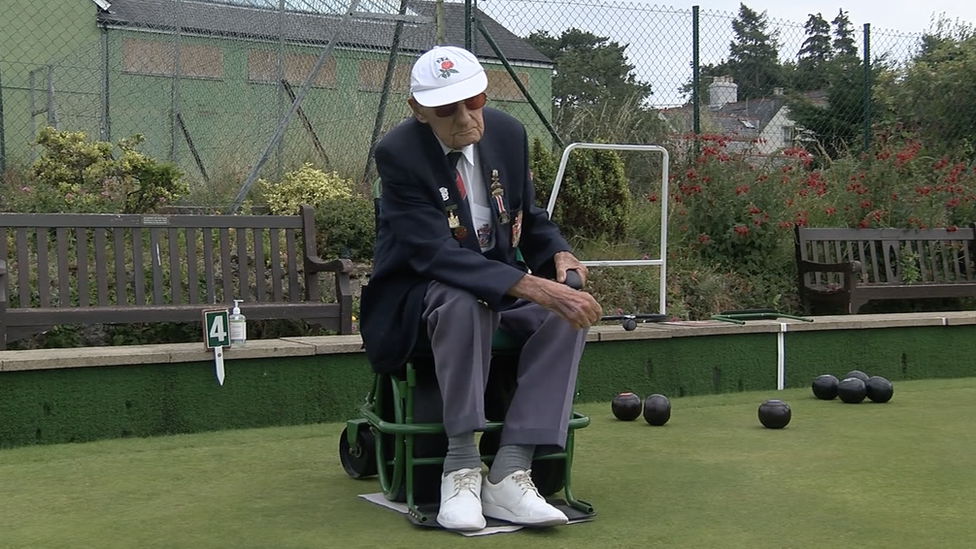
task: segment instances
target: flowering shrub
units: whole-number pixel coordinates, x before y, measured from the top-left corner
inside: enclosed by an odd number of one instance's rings
[[[351,179],[344,179],[336,172],[326,173],[307,163],[298,170],[285,173],[280,182],[272,184],[263,179],[258,179],[258,186],[264,190],[264,197],[271,212],[276,215],[293,215],[297,213],[300,205],[305,204],[317,207],[328,201],[338,199],[347,199],[352,197],[353,183]]]
[[[16,195],[8,198],[14,210],[26,212],[149,213],[174,201],[188,192],[188,186],[182,179],[182,174],[173,164],[161,163],[135,150],[144,139],[140,134],[123,139],[116,144],[122,153],[116,158],[112,156],[112,143],[88,140],[84,132],[59,131],[49,127],[41,131],[36,142],[46,149],[32,167],[27,183],[21,187]]]
[[[803,148],[787,148],[777,155],[763,157],[728,151],[729,137],[702,135],[697,144],[700,151],[671,176],[671,199],[673,204],[672,233],[704,258],[736,264],[743,273],[767,270],[772,254],[789,252],[792,242],[791,230],[794,225],[829,227],[889,227],[912,228],[967,226],[976,220],[976,170],[960,160],[928,155],[923,144],[911,136],[880,135],[875,150],[857,157],[845,157],[814,169],[811,155]]]

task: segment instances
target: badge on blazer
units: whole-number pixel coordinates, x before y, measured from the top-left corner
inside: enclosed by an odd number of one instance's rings
[[[522,226],[522,212],[520,209],[516,214],[514,220],[512,224],[511,231],[512,238],[511,239],[513,248],[518,247],[520,241]]]
[[[503,225],[508,224],[510,220],[510,216],[505,207],[504,202],[504,189],[499,180],[498,171],[494,168],[491,172],[491,184],[490,189],[492,198],[495,202],[498,213],[498,224]]]
[[[440,193],[443,201],[448,201],[450,197],[448,189],[445,187],[440,187],[439,190]]]
[[[460,222],[459,218],[455,215],[453,207],[448,213],[448,218],[447,216],[449,227],[452,229],[456,229],[460,227]]]

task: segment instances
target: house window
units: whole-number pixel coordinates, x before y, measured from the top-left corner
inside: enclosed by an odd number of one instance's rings
[[[488,81],[488,97],[495,100],[512,101],[519,101],[523,102],[527,101],[510,75],[506,70],[486,70],[486,74]],[[515,72],[524,87],[528,89],[528,74],[524,72]]]
[[[278,52],[271,50],[259,50],[253,49],[248,51],[248,78],[250,82],[271,83],[277,83],[279,78],[278,63]],[[284,79],[292,84],[303,84],[314,67],[319,55],[287,52],[282,55],[282,74]],[[335,61],[334,57],[329,57],[317,73],[312,86],[321,87],[334,87],[336,82]]]
[[[358,88],[365,91],[382,91],[384,79],[386,74],[387,66],[387,60],[375,60],[365,59],[358,62]],[[399,61],[395,67],[391,82],[391,90],[395,93],[407,93],[409,89],[410,74],[412,67],[412,62]]]
[[[795,135],[794,134],[795,128],[792,126],[782,126],[783,138],[783,142],[785,146],[792,146],[793,144]]]
[[[134,39],[124,39],[122,45],[122,57],[123,73],[159,76],[173,76],[175,72],[174,42]],[[180,76],[192,78],[215,79],[223,79],[223,52],[219,46],[179,44],[179,70]]]

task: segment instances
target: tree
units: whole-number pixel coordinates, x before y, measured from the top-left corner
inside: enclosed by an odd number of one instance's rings
[[[553,124],[564,141],[590,141],[600,139],[611,141],[652,142],[658,136],[661,123],[645,102],[652,93],[651,85],[638,79],[625,53],[628,46],[572,27],[556,38],[545,31],[535,31],[525,39],[555,63],[555,73],[552,80]]]
[[[806,37],[799,51],[794,80],[794,87],[800,91],[805,91],[822,89],[827,84],[827,65],[834,55],[831,41],[830,24],[819,14],[811,14],[804,26]]]
[[[840,61],[845,62],[855,62],[859,61],[857,46],[855,41],[853,28],[847,12],[840,8],[838,15],[832,22],[834,29],[834,36],[833,47],[835,58]]]
[[[741,3],[738,16],[732,23],[735,36],[729,47],[730,54],[727,64],[730,73],[737,84],[739,99],[748,99],[768,95],[774,87],[782,86],[783,80],[782,68],[778,59],[777,33],[769,31],[766,13],[759,14]]]
[[[913,130],[929,150],[950,153],[962,150],[962,154],[971,154],[976,142],[976,92],[972,84],[976,79],[976,31],[955,35],[937,34],[924,37],[919,53],[909,61],[899,78],[891,78],[882,81],[879,87],[888,109],[888,121],[898,123],[909,130]]]
[[[629,63],[626,53],[627,45],[571,27],[556,38],[545,31],[535,31],[525,39],[542,53],[554,61],[555,69],[552,85],[554,103],[558,106],[596,105],[611,100],[625,100],[635,97],[642,101],[651,95],[652,91],[649,83],[638,80],[634,72],[634,65]]]

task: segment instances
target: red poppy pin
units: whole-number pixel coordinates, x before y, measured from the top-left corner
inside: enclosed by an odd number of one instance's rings
[[[436,59],[439,69],[441,78],[450,78],[451,74],[456,74],[460,71],[454,69],[454,65],[453,61],[445,57]]]

